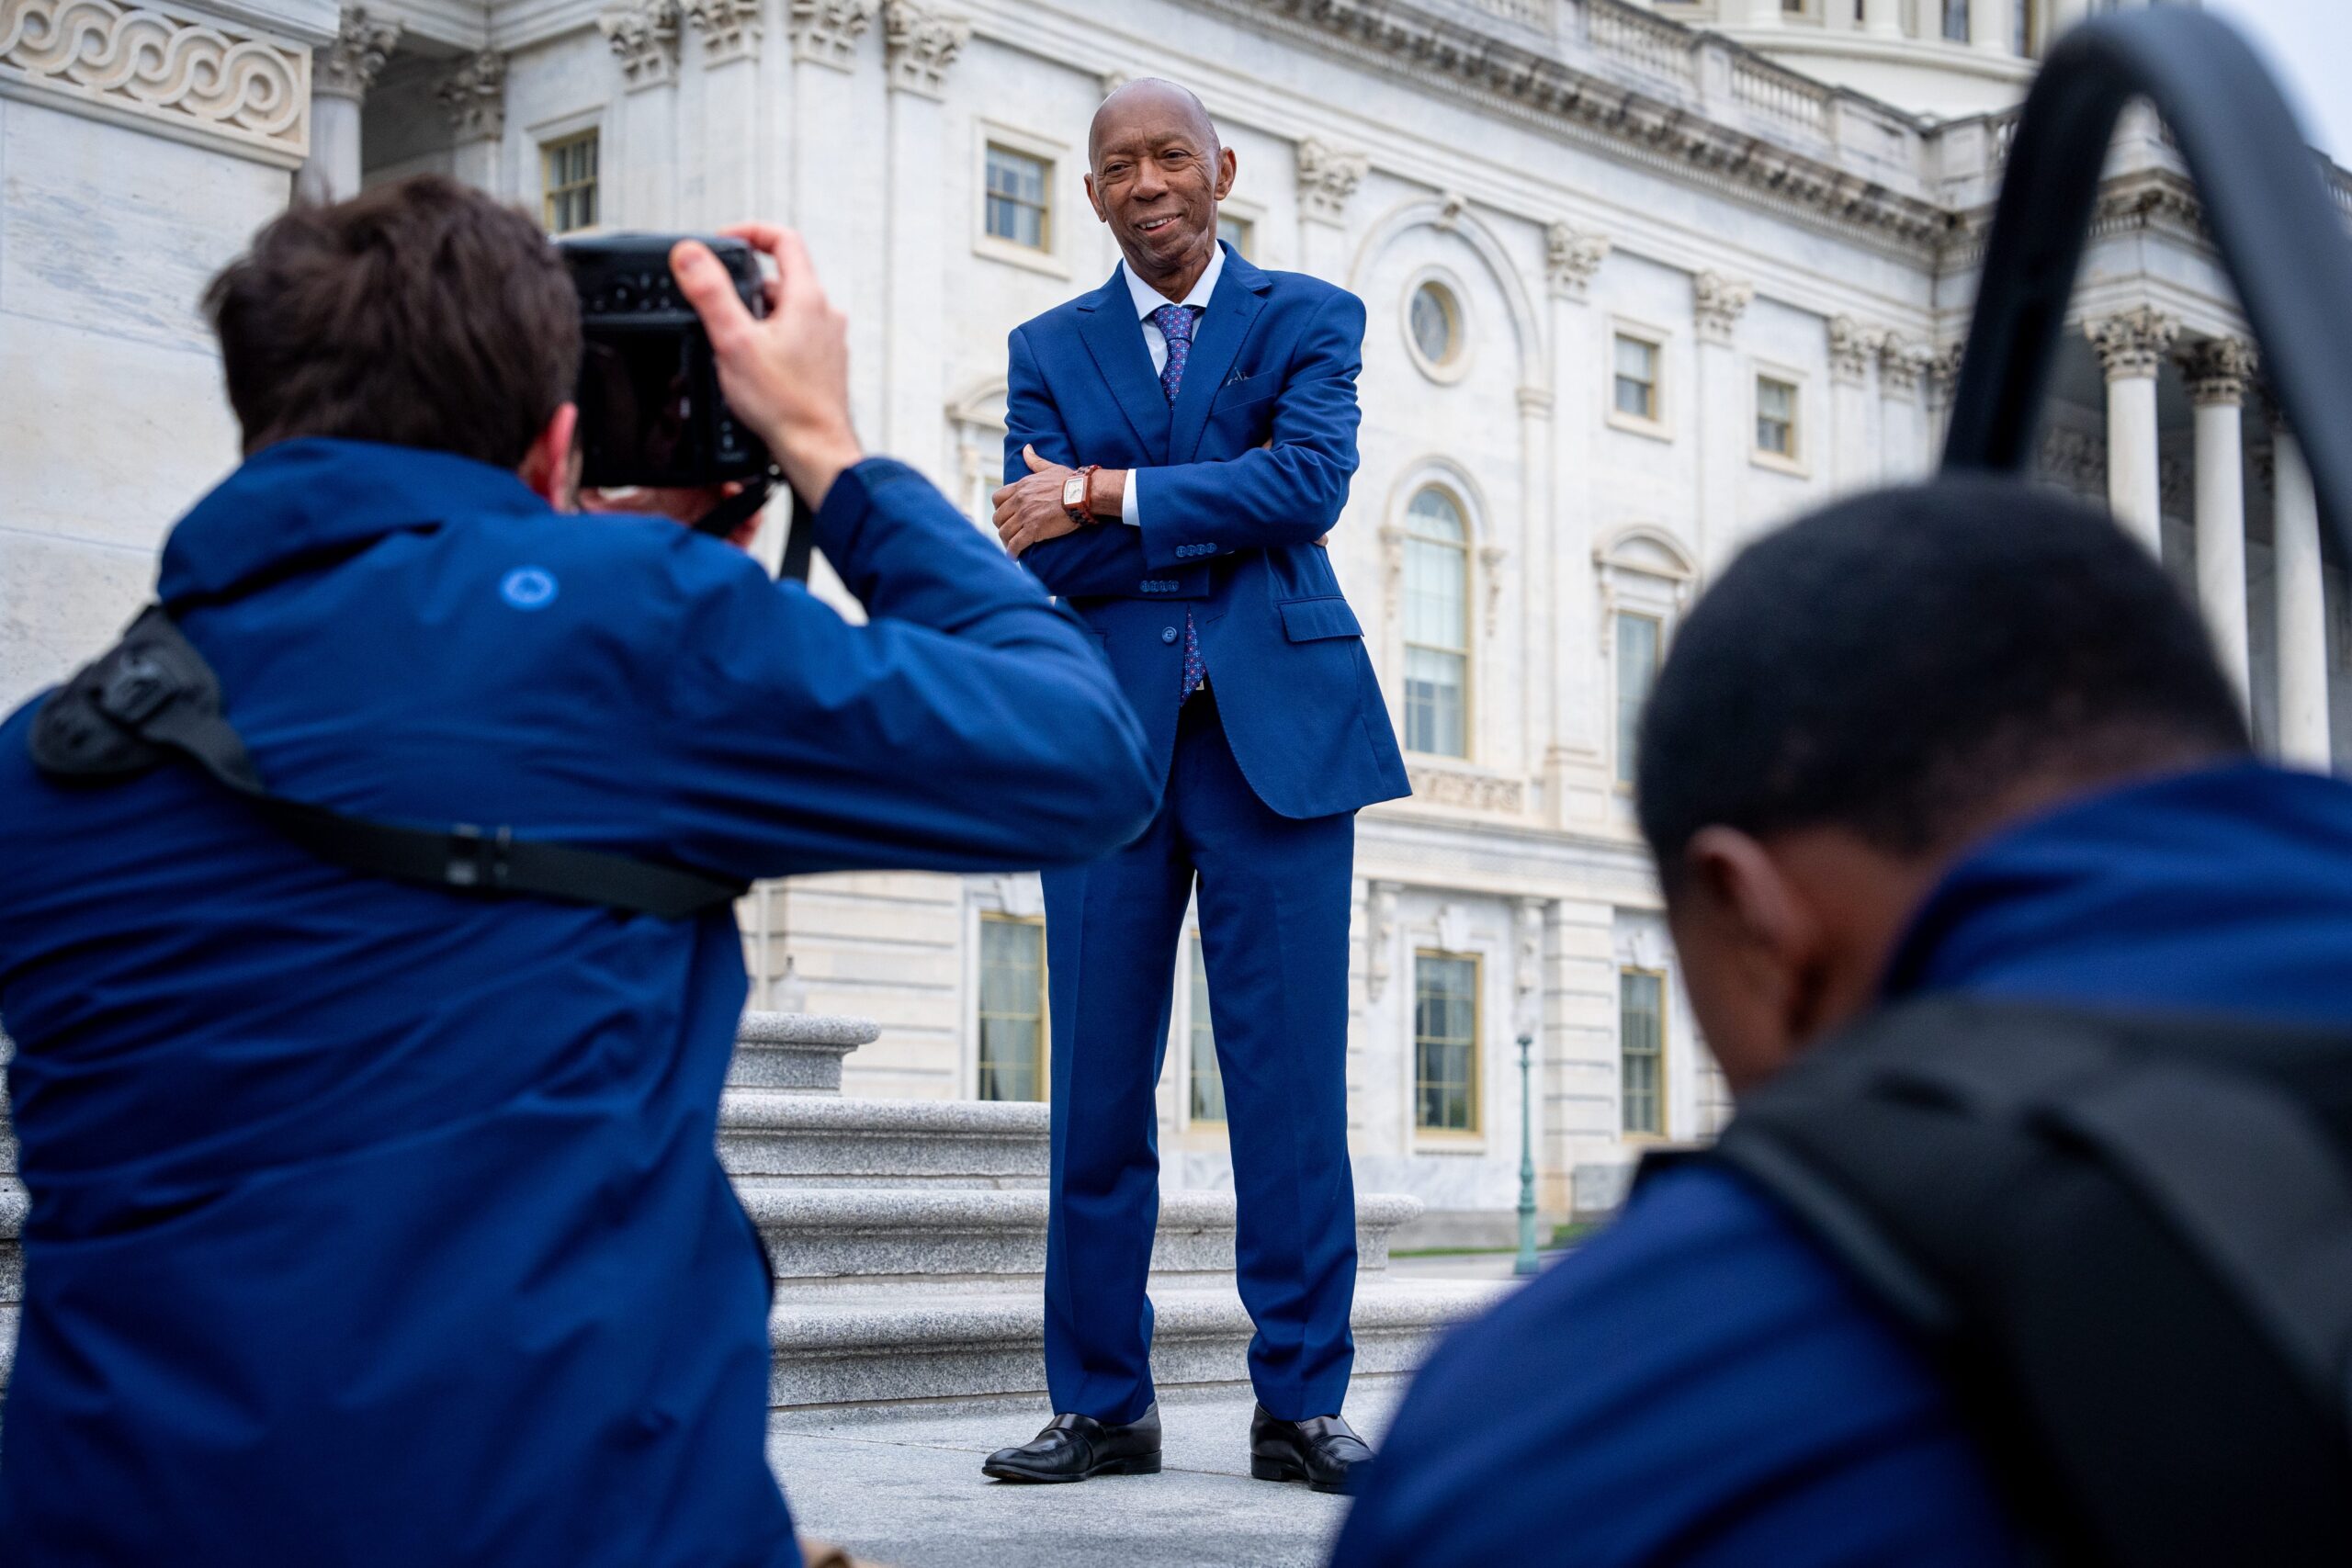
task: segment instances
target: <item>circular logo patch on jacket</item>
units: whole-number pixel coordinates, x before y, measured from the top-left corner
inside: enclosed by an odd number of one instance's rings
[[[558,593],[558,585],[553,574],[534,565],[515,569],[505,575],[500,585],[500,593],[506,603],[516,609],[529,611],[543,608],[554,601]]]

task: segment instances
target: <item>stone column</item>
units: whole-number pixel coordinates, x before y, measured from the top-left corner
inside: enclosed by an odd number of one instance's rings
[[[1865,328],[1852,317],[1838,316],[1828,322],[1831,382],[1830,479],[1835,489],[1842,492],[1860,490],[1876,479],[1871,455],[1868,380],[1870,364],[1876,357],[1884,334]]]
[[[2101,361],[2108,385],[2109,498],[2115,518],[2161,558],[2161,485],[2156,380],[2164,356],[2178,333],[2178,322],[2144,305],[2122,314],[2086,323],[2086,332]]]
[[[1368,154],[1341,150],[1310,136],[1296,146],[1296,188],[1301,228],[1299,251],[1302,270],[1330,281],[1344,283],[1347,270],[1346,238],[1346,208],[1369,169]]]
[[[605,227],[659,230],[673,227],[678,172],[676,153],[676,86],[682,13],[678,0],[629,0],[603,11],[596,20],[622,70],[625,92],[616,112],[616,129],[612,146],[601,152],[600,186],[610,195],[599,216]]]
[[[1867,32],[1887,38],[1901,38],[1905,36],[1902,16],[1902,0],[1864,0],[1863,14],[1863,27]]]
[[[700,123],[702,196],[698,218],[705,226],[714,227],[759,218],[764,182],[761,166],[770,142],[759,75],[764,23],[761,0],[684,0],[684,16],[701,38]]]
[[[892,328],[886,342],[885,448],[945,479],[943,360],[939,346],[953,335],[947,331],[945,220],[937,172],[943,156],[944,76],[971,36],[971,22],[911,0],[886,0],[883,11],[889,98],[887,315]]]
[[[1548,572],[1529,571],[1529,593],[1549,601],[1548,640],[1529,645],[1529,666],[1543,665],[1547,706],[1540,711],[1545,816],[1553,826],[1564,826],[1576,814],[1569,807],[1571,756],[1582,759],[1586,771],[1597,771],[1600,756],[1596,661],[1577,655],[1594,643],[1599,608],[1589,505],[1592,435],[1601,418],[1595,405],[1605,340],[1589,305],[1589,287],[1612,249],[1609,238],[1555,221],[1546,234],[1555,399],[1553,462],[1547,465],[1551,550]]]
[[[1747,425],[1750,396],[1743,382],[1743,366],[1733,345],[1737,323],[1755,296],[1754,285],[1708,271],[1693,278],[1693,299],[1697,367],[1696,381],[1697,436],[1701,465],[1697,532],[1702,570],[1711,581],[1728,562],[1738,543],[1737,481],[1753,443]]]
[[[343,8],[337,38],[313,51],[310,156],[296,176],[297,199],[323,203],[343,200],[358,193],[362,175],[361,119],[363,100],[394,48],[401,31],[398,24],[373,20],[362,6]]]
[[[2311,474],[2293,435],[2281,426],[2277,429],[2274,517],[2274,581],[2280,760],[2293,766],[2326,772],[2333,767],[2325,610],[2319,509]]]
[[[450,118],[455,141],[453,174],[465,182],[497,197],[507,195],[501,157],[506,57],[487,50],[464,61],[444,82],[437,93]]]
[[[2244,702],[2248,700],[2250,681],[2246,592],[2245,481],[2242,424],[2245,399],[2256,360],[2253,344],[2225,337],[2197,344],[2182,361],[2195,411],[2195,553],[2199,604],[2220,659]]]
[[[2026,0],[1971,0],[1969,14],[1970,45],[1975,49],[2004,54],[2014,54],[2015,6]]]
[[[1884,483],[1909,482],[1923,476],[1928,468],[1925,428],[1919,400],[1920,380],[1928,355],[1923,347],[1890,330],[1880,342],[1878,354],[1881,389],[1881,454]]]

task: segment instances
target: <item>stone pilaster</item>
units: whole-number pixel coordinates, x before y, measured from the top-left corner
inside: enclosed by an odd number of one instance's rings
[[[1877,357],[1883,333],[1842,314],[1826,323],[1830,370],[1831,479],[1839,491],[1859,489],[1876,478],[1871,454],[1873,446],[1868,382],[1871,366]]]
[[[1740,525],[1738,508],[1739,479],[1753,446],[1749,390],[1744,384],[1744,367],[1733,346],[1735,331],[1755,296],[1754,285],[1708,270],[1693,277],[1693,308],[1697,344],[1696,406],[1699,471],[1698,540],[1703,571],[1711,581],[1727,563],[1737,546]]]
[[[1703,343],[1729,346],[1737,324],[1755,297],[1755,285],[1709,271],[1697,275],[1693,281],[1695,318],[1699,338]]]
[[[763,29],[763,7],[759,0],[684,0],[684,16],[704,37],[704,64],[712,70],[740,60],[757,60]]]
[[[498,152],[504,127],[504,92],[507,71],[505,56],[487,49],[463,61],[442,83],[436,93],[449,118],[455,143],[454,172],[463,181],[496,195],[501,193]]]
[[[883,15],[888,82],[893,91],[916,93],[935,99],[944,98],[944,76],[973,33],[971,20],[910,0],[885,0]]]
[[[665,85],[674,81],[679,53],[681,8],[676,0],[634,0],[605,9],[596,21],[621,67],[627,89],[633,91]]]
[[[1566,221],[1556,221],[1547,229],[1546,267],[1548,283],[1555,297],[1581,302],[1589,298],[1589,285],[1611,251],[1611,242],[1604,235],[1581,232]]]
[[[857,42],[876,20],[880,0],[789,0],[789,27],[796,61],[818,62],[847,73],[853,66]]]

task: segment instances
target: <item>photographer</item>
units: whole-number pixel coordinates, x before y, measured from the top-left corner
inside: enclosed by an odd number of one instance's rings
[[[684,920],[544,897],[485,897],[345,870],[277,831],[263,811],[181,761],[103,787],[57,781],[29,757],[37,702],[0,728],[0,1011],[19,1049],[9,1074],[29,1212],[24,1315],[0,1459],[0,1559],[22,1563],[798,1564],[788,1517],[763,1458],[768,1362],[766,1262],[715,1157],[715,1116],[746,986],[741,941],[725,898]],[[219,679],[230,718],[271,794],[388,824],[511,824],[515,844],[557,843],[726,880],[851,867],[1013,868],[1091,859],[1132,836],[1153,808],[1141,735],[1089,637],[920,476],[861,452],[848,420],[845,330],[790,233],[737,230],[779,267],[767,317],[753,319],[707,248],[680,245],[673,270],[709,331],[728,402],[817,509],[816,541],[870,617],[860,626],[726,545],[660,518],[568,516],[581,308],[562,263],[527,219],[452,182],[425,178],[281,217],[207,294],[247,458],[172,531],[157,597]]]

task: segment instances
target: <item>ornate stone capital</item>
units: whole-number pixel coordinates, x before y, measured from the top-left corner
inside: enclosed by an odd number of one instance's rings
[[[1932,357],[1932,350],[1905,339],[1899,332],[1889,330],[1880,338],[1878,356],[1882,386],[1884,396],[1904,400],[1916,400],[1923,372]]]
[[[1869,367],[1879,353],[1885,335],[1883,332],[1867,328],[1854,319],[1841,314],[1828,322],[1829,355],[1833,379],[1840,384],[1860,386],[1866,382]]]
[[[1344,225],[1346,206],[1369,170],[1369,157],[1365,153],[1342,152],[1313,137],[1297,143],[1296,173],[1302,211],[1305,217],[1337,225]]]
[[[300,164],[308,151],[311,74],[323,53],[228,20],[204,23],[107,0],[0,0],[0,77],[9,78],[17,90],[64,113],[134,118],[287,169]]]
[[[1136,78],[1129,72],[1122,68],[1113,67],[1097,72],[1097,80],[1102,97],[1106,99],[1119,89]]]
[[[789,25],[796,61],[808,61],[848,72],[853,67],[857,41],[871,25],[876,14],[880,0],[790,0]]]
[[[363,99],[395,47],[401,31],[397,23],[374,22],[364,6],[352,6],[342,8],[337,38],[315,50],[312,88],[314,95]]]
[[[762,0],[684,0],[684,16],[705,36],[705,66],[715,67],[741,60],[757,59],[763,28]]]
[[[631,91],[660,85],[674,80],[678,57],[681,12],[678,0],[627,0],[624,4],[609,6],[598,16],[597,24],[622,66],[626,86]]]
[[[1701,341],[1726,345],[1730,344],[1738,321],[1754,299],[1755,290],[1753,284],[1726,277],[1711,270],[1693,277],[1694,312]]]
[[[913,0],[885,0],[883,13],[889,87],[936,98],[944,97],[944,76],[973,32],[972,23],[967,18],[934,10]]]
[[[441,85],[436,94],[447,112],[457,140],[460,142],[500,139],[503,127],[503,96],[507,67],[504,55],[486,50],[464,61]]]
[[[2219,338],[2196,343],[2182,353],[2179,358],[2193,402],[2199,407],[2214,406],[2244,407],[2258,369],[2259,353],[2254,343],[2233,338]]]
[[[1923,363],[1930,402],[1939,407],[1947,405],[1955,392],[1965,351],[1965,341],[1957,341],[1928,353]]]
[[[1546,240],[1546,268],[1551,292],[1556,297],[1579,300],[1588,299],[1590,283],[1611,250],[1611,241],[1600,234],[1581,232],[1564,220],[1549,225]]]
[[[2156,376],[2163,359],[2179,333],[2179,321],[2146,305],[2120,314],[2086,323],[2086,334],[2098,355],[2109,381]]]

